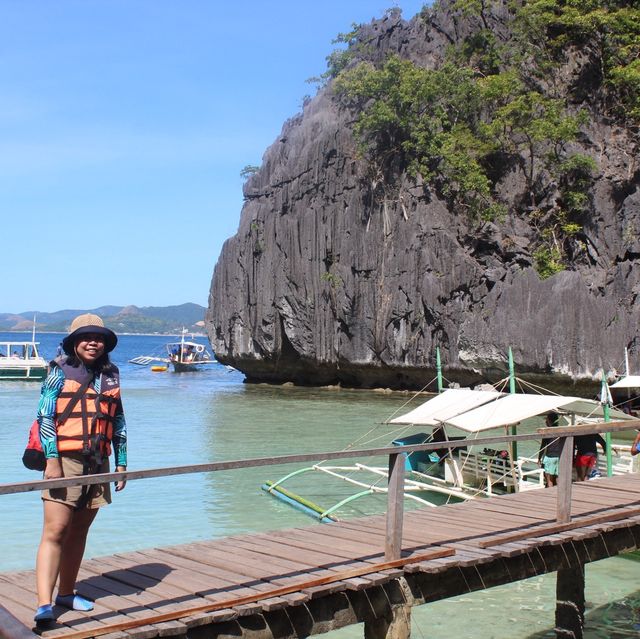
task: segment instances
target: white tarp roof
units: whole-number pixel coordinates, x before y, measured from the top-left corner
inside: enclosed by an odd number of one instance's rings
[[[640,388],[640,375],[628,375],[611,385],[610,384],[610,388]]]
[[[478,432],[503,426],[515,424],[525,419],[555,411],[589,417],[603,417],[603,406],[597,401],[580,398],[555,395],[521,394],[509,394],[491,402],[447,420],[447,424],[469,432]],[[614,409],[610,409],[610,418],[615,419],[630,419],[633,417]]]
[[[497,391],[478,391],[467,389],[447,389],[404,415],[391,419],[389,423],[400,424],[436,425],[447,421],[451,418],[505,395]]]
[[[393,419],[388,422],[394,424],[437,425],[442,424],[454,426],[468,432],[478,432],[518,423],[526,419],[553,411],[593,418],[604,418],[603,407],[598,401],[575,397],[556,395],[530,394],[506,394],[495,391],[476,391],[468,389],[448,389],[409,412]],[[614,409],[610,409],[610,418],[615,420],[632,419],[630,415]]]

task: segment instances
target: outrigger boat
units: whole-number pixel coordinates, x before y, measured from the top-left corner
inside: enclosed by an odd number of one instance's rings
[[[597,401],[575,397],[527,392],[516,392],[512,383],[512,391],[456,389],[445,390],[407,413],[389,420],[386,424],[402,426],[404,432],[417,427],[429,431],[397,436],[392,443],[396,445],[442,442],[442,448],[435,452],[417,451],[406,457],[405,496],[428,507],[444,501],[468,500],[488,497],[496,493],[532,490],[544,487],[544,474],[536,458],[518,455],[516,445],[512,443],[507,450],[499,451],[473,446],[473,439],[484,436],[485,431],[503,428],[506,434],[513,432],[517,424],[553,412],[563,417],[567,425],[598,421],[634,419],[630,415]],[[375,493],[385,493],[388,476],[387,468],[356,463],[350,466],[331,466],[321,463],[292,472],[276,482],[267,482],[261,487],[271,495],[324,522],[336,520],[336,512],[354,500]],[[298,495],[282,485],[307,472],[317,472],[334,477],[357,486],[361,490],[326,509]],[[613,475],[639,471],[640,456],[632,457],[629,446],[608,446],[607,456],[599,456],[598,466],[603,476],[610,469]],[[469,441],[463,448],[447,448],[446,442],[456,439]],[[466,434],[451,437],[449,432]]]
[[[154,362],[160,362],[172,365],[175,372],[190,372],[199,370],[208,365],[216,363],[216,361],[206,349],[204,345],[194,341],[189,341],[185,340],[186,329],[183,329],[180,341],[167,343],[165,346],[167,356],[156,356],[152,355],[135,357],[128,362],[146,367]]]
[[[32,339],[28,341],[13,341],[0,342],[0,380],[42,381],[46,376],[48,368],[48,362],[39,355],[38,348],[39,342],[35,342],[35,319],[32,331]]]

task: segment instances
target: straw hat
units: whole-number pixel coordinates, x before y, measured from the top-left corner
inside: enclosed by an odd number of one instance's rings
[[[89,313],[78,315],[73,321],[70,326],[68,335],[63,339],[62,344],[63,350],[69,355],[73,355],[76,338],[84,334],[99,334],[105,336],[105,352],[108,353],[114,349],[117,343],[117,337],[114,332],[104,326],[103,320],[97,315]]]

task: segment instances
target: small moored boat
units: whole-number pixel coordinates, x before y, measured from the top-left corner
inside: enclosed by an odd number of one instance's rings
[[[189,341],[185,339],[186,329],[183,329],[180,341],[170,342],[165,345],[166,352],[166,356],[142,355],[129,360],[129,362],[137,365],[146,366],[155,362],[159,362],[162,364],[152,366],[151,370],[156,372],[167,370],[167,365],[172,365],[175,372],[190,372],[199,370],[206,366],[216,363],[216,361],[207,350],[205,346],[195,341]]]
[[[35,321],[31,340],[23,341],[13,340],[0,343],[0,380],[42,381],[46,376],[48,368],[48,363],[39,353],[37,348],[39,343],[35,341]]]
[[[183,329],[182,338],[179,342],[168,343],[166,347],[168,355],[168,360],[173,366],[175,372],[188,372],[195,371],[205,366],[216,362],[203,345],[193,341],[185,341],[185,332]]]

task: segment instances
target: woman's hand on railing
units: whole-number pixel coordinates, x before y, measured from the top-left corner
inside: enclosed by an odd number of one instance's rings
[[[120,480],[115,482],[115,491],[118,492],[122,491],[125,488],[126,484],[126,480]],[[117,466],[116,469],[117,472],[122,472],[126,471],[126,467],[124,466]]]

